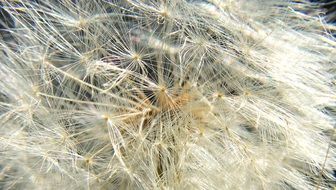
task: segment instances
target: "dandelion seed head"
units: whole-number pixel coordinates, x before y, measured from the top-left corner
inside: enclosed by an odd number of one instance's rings
[[[334,132],[335,116],[335,91],[334,84],[335,40],[331,33],[335,30],[333,26],[324,22],[313,10],[315,4],[307,1],[183,0],[127,0],[35,1],[5,1],[0,4],[16,24],[0,31],[8,33],[11,37],[0,40],[0,189],[228,189],[327,189],[333,186],[336,157]]]

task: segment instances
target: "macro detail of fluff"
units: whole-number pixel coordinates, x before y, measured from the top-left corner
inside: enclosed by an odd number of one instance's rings
[[[191,189],[239,189],[243,190],[312,189],[331,189],[335,186],[333,172],[336,167],[335,119],[336,115],[335,102],[336,41],[332,35],[336,28],[324,20],[316,4],[303,0],[68,0],[30,1],[26,0],[1,0],[1,6],[9,17],[0,35],[0,189]]]

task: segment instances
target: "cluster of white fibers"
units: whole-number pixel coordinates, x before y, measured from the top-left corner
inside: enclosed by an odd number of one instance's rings
[[[0,41],[0,189],[205,189],[256,189],[272,190],[281,189],[331,189],[335,178],[332,173],[336,165],[336,145],[334,135],[336,93],[335,84],[336,42],[331,34],[336,28],[324,22],[315,4],[302,0],[82,0],[42,0],[38,3],[30,0],[2,0],[2,6],[12,19],[14,26],[2,30],[1,34],[7,34]]]

